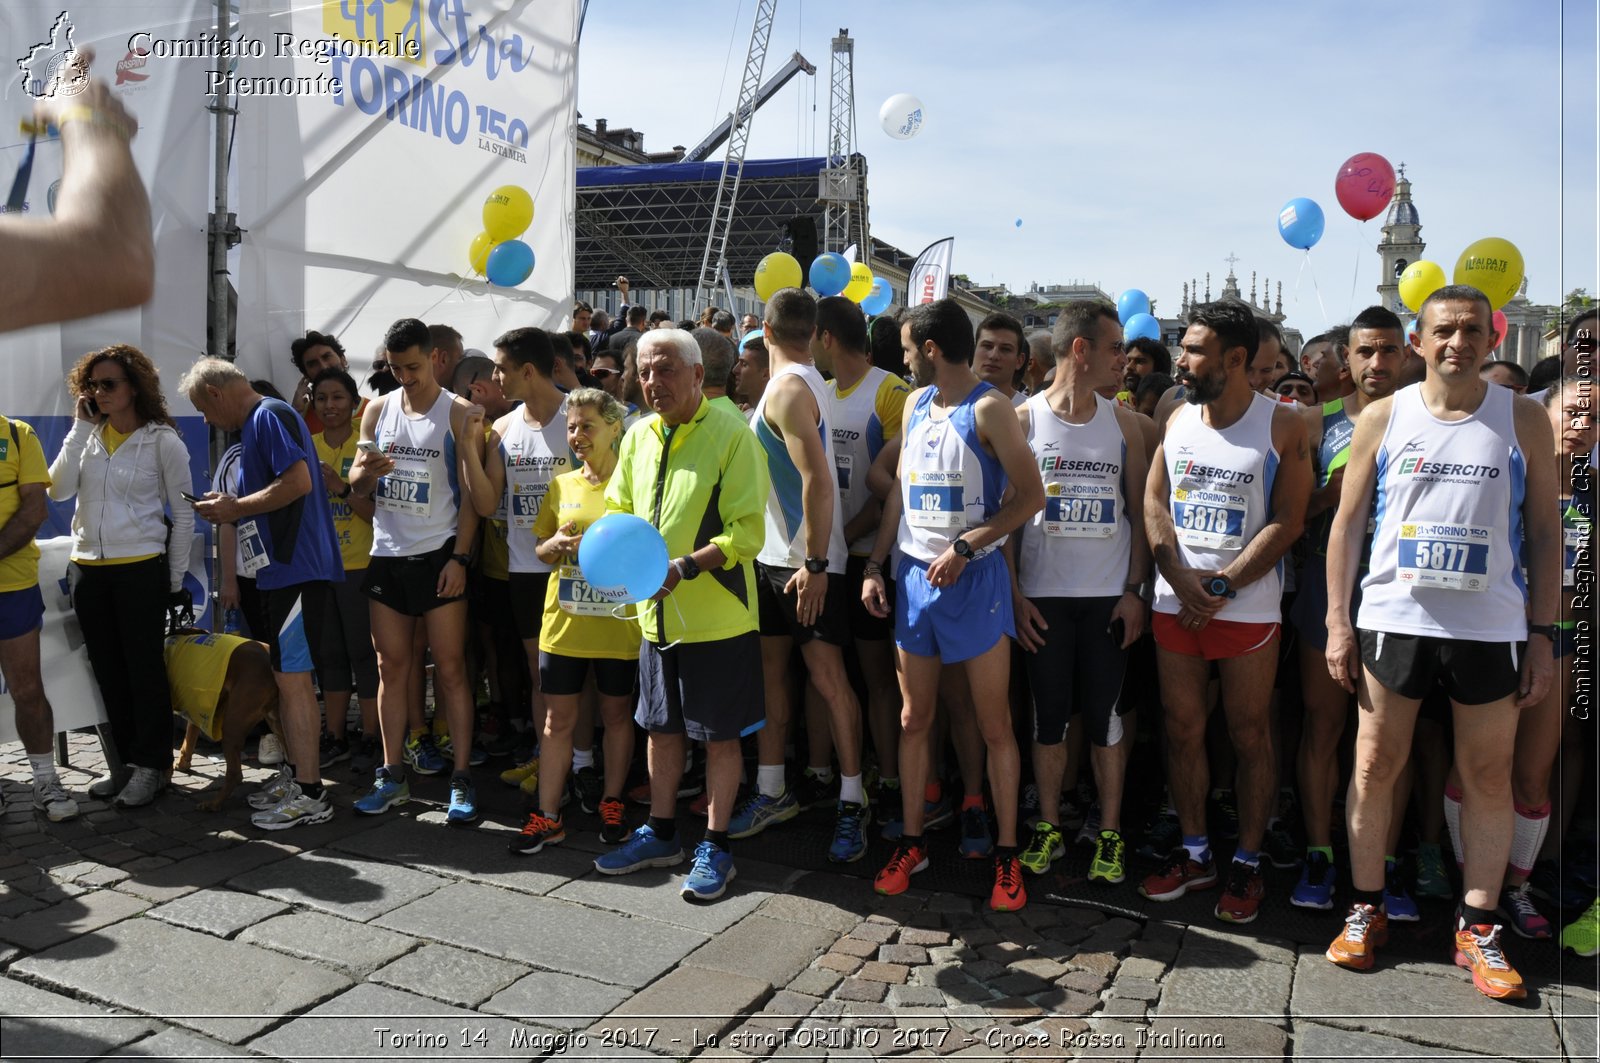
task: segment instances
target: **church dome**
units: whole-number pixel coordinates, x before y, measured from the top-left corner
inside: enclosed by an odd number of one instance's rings
[[[1387,226],[1400,225],[1420,225],[1420,220],[1415,205],[1408,199],[1402,200],[1397,196],[1391,203],[1383,224]]]

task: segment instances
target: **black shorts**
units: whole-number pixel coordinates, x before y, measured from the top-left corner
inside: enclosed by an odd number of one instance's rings
[[[802,626],[797,619],[797,595],[783,590],[797,570],[755,562],[760,635],[771,637],[792,637],[800,645],[815,639],[842,647],[851,641],[850,614],[846,595],[848,575],[830,573],[822,611],[812,626]]]
[[[518,637],[526,642],[538,640],[541,632],[550,572],[526,573],[512,572],[509,577],[508,584],[512,617]]]
[[[314,671],[313,646],[319,646],[326,634],[323,629],[329,613],[334,609],[328,582],[313,581],[279,588],[259,589],[261,598],[272,669],[280,673],[308,673]]]
[[[887,641],[893,638],[895,598],[895,582],[887,568],[882,572],[888,609],[886,616],[880,618],[871,614],[863,603],[861,594],[864,581],[864,569],[868,559],[861,556],[851,555],[848,559],[846,576],[844,580],[845,592],[849,602],[850,636],[859,641]]]
[[[1466,706],[1498,701],[1517,692],[1520,685],[1520,669],[1525,642],[1489,642],[1375,632],[1362,629],[1359,633],[1362,662],[1370,674],[1387,689],[1407,699],[1423,699],[1438,682],[1452,701]]]
[[[683,734],[696,741],[736,740],[761,728],[766,720],[760,644],[757,632],[748,632],[728,639],[696,643],[682,643],[663,650],[652,642],[643,642],[638,672],[639,696],[635,719],[648,733]]]
[[[435,608],[465,599],[465,594],[452,597],[441,597],[436,593],[439,576],[454,551],[454,539],[450,538],[438,548],[426,554],[406,557],[372,556],[361,586],[367,597],[405,615],[419,618]]]
[[[597,689],[600,695],[610,697],[632,696],[637,686],[639,668],[637,660],[627,659],[577,657],[541,651],[539,655],[540,690],[547,695],[576,695],[581,693],[592,664]]]
[[[1024,663],[1034,704],[1034,740],[1050,746],[1064,740],[1070,716],[1081,713],[1088,726],[1089,739],[1100,747],[1118,744],[1124,734],[1119,717],[1129,709],[1121,697],[1128,653],[1108,630],[1118,597],[1069,598],[1069,597],[1031,599],[1046,624],[1044,648],[1032,653],[1024,652]]]

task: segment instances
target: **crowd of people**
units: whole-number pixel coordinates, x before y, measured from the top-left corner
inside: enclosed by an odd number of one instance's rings
[[[125,344],[85,354],[67,378],[76,420],[51,464],[23,422],[0,424],[0,656],[35,777],[34,804],[55,821],[78,813],[50,763],[51,714],[39,677],[37,548],[44,498],[74,499],[73,600],[122,763],[90,790],[130,808],[157,799],[172,769],[171,710],[161,658],[164,610],[181,588],[195,518],[215,524],[222,542],[217,607],[270,647],[284,735],[281,772],[252,798],[254,826],[275,831],[328,820],[337,765],[371,778],[354,811],[376,817],[410,800],[414,776],[448,775],[448,824],[479,820],[476,766],[511,757],[499,779],[528,795],[511,853],[529,856],[566,839],[569,802],[599,817],[605,875],[682,864],[679,799],[708,820],[682,888],[686,898],[715,901],[735,878],[734,844],[822,806],[834,815],[828,861],[861,860],[873,832],[894,843],[874,889],[899,894],[936,858],[990,861],[993,910],[1015,911],[1071,843],[1087,847],[1093,888],[1115,889],[1140,862],[1137,890],[1152,902],[1217,888],[1216,918],[1248,924],[1266,901],[1262,864],[1301,870],[1289,904],[1346,913],[1328,959],[1369,969],[1393,922],[1419,919],[1418,901],[1458,899],[1454,956],[1486,996],[1524,995],[1501,936],[1553,937],[1533,894],[1582,913],[1562,934],[1581,955],[1600,953],[1591,821],[1580,821],[1565,870],[1553,862],[1593,776],[1593,733],[1575,706],[1590,634],[1579,622],[1591,579],[1594,311],[1568,325],[1564,352],[1527,378],[1488,357],[1494,343],[1489,301],[1472,287],[1445,286],[1422,306],[1413,334],[1379,306],[1289,352],[1277,327],[1228,299],[1191,310],[1178,357],[1148,339],[1126,344],[1114,307],[1069,303],[1048,332],[996,312],[977,325],[950,299],[867,320],[852,301],[786,288],[742,322],[714,308],[695,323],[631,305],[613,321],[579,302],[569,330],[510,329],[478,354],[451,327],[404,318],[388,330],[364,396],[337,337],[309,331],[289,352],[300,379],[288,401],[223,359],[200,359],[176,386],[212,427],[239,438],[199,495],[152,363]],[[655,595],[623,609],[577,563],[587,529],[611,512],[641,516],[662,534],[671,562]]]

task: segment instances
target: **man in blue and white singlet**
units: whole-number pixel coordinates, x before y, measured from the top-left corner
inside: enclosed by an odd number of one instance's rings
[[[1016,911],[1026,903],[1017,846],[1020,760],[1012,728],[1008,693],[1013,615],[1008,567],[996,547],[1044,505],[1044,487],[1012,405],[973,373],[974,336],[967,314],[953,298],[914,307],[902,328],[902,342],[918,379],[931,370],[933,384],[910,395],[895,492],[890,495],[865,577],[863,599],[876,616],[888,615],[881,567],[895,547],[902,554],[896,576],[895,629],[903,703],[900,755],[903,831],[892,858],[876,878],[875,889],[893,895],[909,889],[911,875],[928,866],[923,826],[931,727],[942,665],[964,662],[987,755],[998,829],[991,908]]]
[[[434,689],[448,721],[455,759],[447,823],[466,824],[478,819],[475,791],[468,774],[474,707],[466,675],[467,570],[479,521],[476,510],[462,499],[462,449],[482,447],[482,431],[468,429],[469,404],[438,385],[431,359],[436,346],[428,326],[416,319],[400,319],[385,335],[386,358],[400,388],[369,404],[359,427],[361,444],[376,443],[376,449],[360,449],[349,474],[352,493],[375,499],[372,560],[362,586],[371,601],[371,627],[380,670],[379,713],[384,763],[377,769],[373,789],[355,804],[357,811],[375,815],[410,799],[403,759],[409,692],[423,663],[412,650],[417,618],[423,618],[434,669]]]
[[[1332,963],[1369,969],[1388,934],[1383,904],[1385,840],[1391,823],[1393,778],[1406,758],[1421,698],[1438,682],[1451,699],[1457,768],[1461,781],[1465,897],[1455,932],[1456,964],[1471,969],[1475,988],[1494,999],[1522,999],[1527,991],[1501,949],[1502,918],[1495,912],[1511,846],[1514,819],[1511,773],[1520,710],[1539,704],[1552,680],[1560,578],[1561,539],[1551,425],[1540,405],[1481,379],[1479,369],[1495,343],[1490,302],[1476,287],[1450,284],[1425,299],[1411,340],[1427,366],[1425,379],[1369,406],[1356,424],[1328,554],[1327,666],[1331,675],[1359,698],[1360,718],[1348,815],[1354,897],[1344,930],[1326,952]],[[1377,515],[1355,628],[1348,607],[1370,509]],[[1518,562],[1524,539],[1529,562],[1526,582]]]
[[[753,835],[770,824],[794,817],[800,806],[785,784],[784,755],[790,709],[789,659],[797,641],[811,680],[827,705],[834,745],[840,760],[840,790],[835,833],[828,858],[849,863],[864,855],[869,814],[861,776],[860,705],[844,669],[843,648],[850,636],[842,507],[836,488],[835,457],[829,420],[832,410],[825,382],[812,361],[811,343],[816,323],[816,302],[806,291],[791,288],[779,291],[766,303],[763,330],[772,375],[753,411],[750,423],[767,463],[770,481],[765,517],[765,543],[755,563],[766,703],[766,725],[758,734],[758,776],[756,790],[734,816],[727,831],[733,840]]]

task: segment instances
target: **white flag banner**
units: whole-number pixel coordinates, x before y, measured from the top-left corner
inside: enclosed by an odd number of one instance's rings
[[[915,306],[936,301],[947,296],[953,253],[954,238],[950,237],[932,243],[920,254],[909,273],[907,287],[907,306]]]
[[[843,257],[849,262],[854,263],[858,260],[858,245],[851,243],[842,253]]]
[[[364,376],[388,326],[406,316],[454,326],[468,347],[489,350],[496,335],[518,326],[557,327],[567,320],[573,299],[578,0],[388,0],[382,4],[323,0],[300,4],[246,0],[241,15],[241,38],[263,44],[262,54],[240,58],[233,85],[240,91],[236,163],[242,243],[238,338],[240,360],[249,371],[264,370],[287,392],[296,375],[288,357],[290,341],[312,328],[341,337],[358,380]],[[492,287],[470,265],[469,248],[484,226],[481,208],[492,192],[507,184],[525,190],[534,202],[533,220],[519,238],[533,251],[532,273],[515,287]],[[256,85],[293,87],[281,97],[263,96]]]

